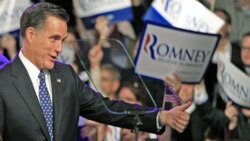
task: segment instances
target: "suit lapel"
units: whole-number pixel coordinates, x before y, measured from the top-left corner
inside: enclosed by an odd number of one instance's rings
[[[52,87],[53,99],[54,117],[54,134],[55,140],[64,140],[62,139],[60,133],[61,135],[60,129],[63,127],[60,127],[62,121],[63,115],[62,116],[63,112],[63,97],[62,92],[63,94],[62,87],[63,83],[64,83],[62,78],[61,74],[60,74],[58,69],[56,69],[56,64],[54,69],[50,71],[51,83]]]
[[[40,126],[42,131],[48,140],[50,139],[49,133],[47,128],[46,124],[41,108],[32,83],[28,74],[19,57],[16,57],[16,58],[13,63],[12,75],[16,77],[16,80],[13,82],[18,91],[27,105],[37,122]]]

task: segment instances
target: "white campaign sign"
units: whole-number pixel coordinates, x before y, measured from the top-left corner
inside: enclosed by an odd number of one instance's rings
[[[175,27],[176,27],[189,30],[197,31],[207,33],[217,33],[224,23],[224,21],[205,7],[202,4],[195,0],[155,0],[152,5],[155,10],[166,20]]]
[[[248,76],[240,70],[234,65],[226,59],[222,57],[219,57],[219,63],[218,67],[217,76],[218,80],[222,87],[225,93],[231,100],[240,105],[246,107],[250,108],[250,81],[249,76]]]
[[[196,83],[200,82],[203,76],[209,62],[219,39],[217,35],[211,34],[207,34],[195,32],[191,32],[158,26],[153,24],[147,24],[144,35],[137,54],[136,60],[136,72],[140,74],[162,80],[166,77],[167,74],[177,71],[180,76],[182,81],[188,83]]]
[[[19,23],[22,12],[29,6],[31,5],[31,4],[30,0],[0,0],[0,35],[9,32],[14,31],[19,29],[20,27]]]
[[[85,17],[93,16],[94,15],[111,11],[113,11],[129,7],[131,7],[131,0],[73,0],[76,12],[78,16],[82,18]]]

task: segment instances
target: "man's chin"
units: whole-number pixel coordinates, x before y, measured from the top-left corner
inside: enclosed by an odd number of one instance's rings
[[[244,64],[246,67],[250,67],[250,60],[248,63],[244,63]]]
[[[54,68],[54,62],[53,64],[47,65],[46,68],[48,70],[50,70]]]

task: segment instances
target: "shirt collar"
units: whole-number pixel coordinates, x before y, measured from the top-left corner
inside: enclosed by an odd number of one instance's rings
[[[32,83],[36,82],[38,80],[38,76],[40,72],[40,71],[31,61],[26,58],[22,52],[22,49],[19,53],[19,57],[22,62],[24,65],[31,79]]]

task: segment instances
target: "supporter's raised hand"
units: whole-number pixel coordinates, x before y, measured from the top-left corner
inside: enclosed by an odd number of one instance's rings
[[[194,85],[190,84],[182,84],[181,80],[178,74],[176,73],[174,73],[170,75],[167,75],[164,82],[166,86],[170,86],[177,94],[179,96],[180,100],[181,103],[185,103],[189,101],[192,101],[194,92]]]
[[[171,86],[169,87],[173,88],[173,90],[177,93],[178,93],[182,85],[182,83],[180,78],[178,74],[176,73],[172,73],[174,74],[167,75],[164,81],[164,84],[167,86]]]
[[[92,47],[89,52],[88,57],[90,61],[91,70],[92,69],[96,69],[94,68],[100,67],[101,61],[103,57],[103,53],[102,49],[99,45],[95,45],[97,46]]]
[[[236,128],[238,120],[238,112],[235,106],[233,106],[231,101],[229,101],[228,103],[227,101],[225,112],[224,110],[225,115],[229,118],[229,130],[232,130]]]
[[[100,39],[105,39],[109,38],[109,37],[113,31],[114,29],[114,25],[111,25],[109,20],[105,17],[101,16],[102,17],[98,17],[96,20],[95,28],[99,34],[100,35]]]

